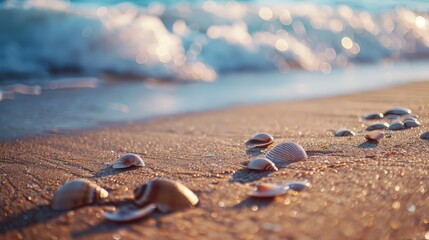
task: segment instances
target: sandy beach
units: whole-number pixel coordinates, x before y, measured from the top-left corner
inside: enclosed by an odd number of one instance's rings
[[[428,130],[429,81],[398,86],[388,89],[343,96],[292,102],[281,102],[237,107],[208,112],[166,117],[142,123],[123,125],[62,135],[28,138],[0,143],[0,174],[1,184],[0,239],[246,239],[425,239],[429,238],[428,160],[429,142],[419,138],[421,133]],[[103,211],[131,203],[134,188],[156,177],[164,177],[180,181],[194,191],[201,201],[197,208],[166,214],[156,212],[140,220],[123,224],[112,223],[103,219]],[[275,138],[275,144],[285,141],[293,141],[303,146],[309,156],[307,160],[282,165],[277,172],[255,172],[245,169],[245,164],[255,156],[261,156],[273,146],[264,151],[249,151],[243,143],[257,132],[270,132]],[[367,143],[363,136],[366,123],[360,117],[366,113],[383,111],[392,106],[408,107],[418,116],[422,127],[393,132],[391,137],[383,139],[378,143]],[[90,179],[109,191],[109,198],[102,203],[66,211],[52,211],[49,205],[56,190],[67,181],[76,178]],[[290,180],[307,180],[313,185],[302,192],[290,192],[274,199],[262,200],[249,198],[245,193],[260,183],[281,183]],[[109,164],[128,151],[141,155],[147,166],[128,170],[114,170]],[[331,131],[344,127],[351,129],[358,134],[353,137],[334,137]]]

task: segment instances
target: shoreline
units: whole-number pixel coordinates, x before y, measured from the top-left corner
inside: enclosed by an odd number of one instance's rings
[[[205,237],[215,239],[265,239],[269,238],[278,239],[396,239],[400,238],[423,239],[429,226],[427,182],[429,142],[419,138],[420,132],[428,130],[429,82],[419,82],[378,90],[325,98],[287,102],[272,102],[157,118],[140,123],[122,124],[109,128],[86,130],[63,135],[39,136],[0,142],[1,181],[3,186],[0,191],[1,200],[0,233],[1,238],[47,239],[53,236],[60,238],[99,239],[113,238],[132,239],[142,238],[177,239]],[[156,177],[165,177],[181,181],[200,197],[200,205],[193,209],[166,214],[156,212],[141,220],[125,224],[116,224],[102,220],[102,211],[127,204],[134,188]],[[264,154],[257,151],[247,151],[244,142],[256,132],[270,132],[275,138],[275,144],[285,141],[295,141],[305,148],[310,159],[281,166],[275,173],[255,173],[243,168],[252,157]],[[362,135],[363,124],[359,117],[366,113],[385,110],[396,105],[411,108],[423,125],[418,128],[393,132],[392,137],[384,139],[377,144],[368,144]],[[48,205],[56,189],[67,181],[76,178],[84,178],[95,182],[108,190],[110,203],[87,206],[64,212],[52,211]],[[313,186],[302,192],[291,192],[271,200],[257,200],[247,197],[246,192],[258,183],[267,182],[281,183],[289,180],[308,180]],[[108,164],[125,152],[133,152],[142,156],[147,166],[142,168],[115,172]],[[346,127],[357,132],[357,136],[350,138],[334,138],[330,130]]]

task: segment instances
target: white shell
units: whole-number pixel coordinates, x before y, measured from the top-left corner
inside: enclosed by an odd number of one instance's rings
[[[353,136],[356,134],[352,131],[347,129],[341,129],[337,131],[333,134],[338,137],[349,136]]]
[[[290,181],[283,184],[281,185],[289,187],[289,189],[296,191],[302,191],[311,186],[312,185],[308,182],[304,181],[300,181],[296,180],[298,181]]]
[[[365,133],[365,137],[368,141],[375,142],[376,142],[381,139],[384,138],[385,135],[384,132],[383,132],[379,130],[373,130],[375,131],[371,131],[366,134]]]
[[[75,208],[81,206],[94,203],[101,199],[108,197],[108,192],[96,184],[90,181],[83,179],[76,179],[71,181],[70,181],[60,187],[56,192],[53,199],[52,204],[52,208],[55,210],[66,210]]]
[[[389,127],[388,130],[392,130],[396,131],[397,130],[401,130],[405,129],[404,123],[400,121],[394,121],[396,122],[392,122]]]
[[[129,168],[127,167],[138,166],[145,166],[144,162],[143,161],[140,156],[137,155],[132,153],[125,153],[127,154],[123,154],[120,158],[119,157],[113,166],[112,167],[116,169]]]
[[[380,123],[376,123],[369,125],[366,129],[367,131],[378,130],[383,129],[387,129],[389,126],[389,124],[385,122],[378,122]]]
[[[421,134],[420,138],[423,139],[429,140],[429,131],[426,132]]]
[[[363,119],[368,120],[381,119],[385,116],[381,113],[377,113],[379,112],[375,113],[371,113],[364,116],[363,115]]]
[[[418,121],[418,119],[416,115],[412,116],[414,115],[408,115],[404,117],[403,120],[403,121],[410,120],[414,121]]]
[[[404,126],[407,128],[413,128],[418,127],[420,126],[420,122],[417,120],[405,120],[404,122]]]
[[[274,142],[274,138],[269,134],[264,132],[263,133],[259,133],[250,138],[245,144],[251,148],[265,147],[273,143]]]
[[[389,109],[383,114],[386,115],[403,115],[410,114],[411,112],[411,110],[407,108],[401,107],[393,107]]]
[[[289,188],[286,186],[268,183],[263,183],[259,185],[258,186],[256,190],[247,192],[248,195],[252,197],[263,198],[267,198],[279,196],[285,194]]]
[[[307,158],[307,155],[304,149],[299,145],[293,142],[283,142],[274,147],[271,151],[267,153],[266,158],[267,158],[272,161],[298,161],[303,160]]]
[[[143,217],[148,215],[153,212],[156,208],[156,204],[149,204],[144,207],[139,209],[134,210],[126,209],[120,209],[119,211],[115,212],[104,212],[104,218],[111,221],[118,222],[125,222],[135,220]]]
[[[150,181],[146,183],[135,189],[134,193],[134,197],[135,203],[139,206],[143,206],[147,204],[152,203],[156,204],[158,210],[165,213],[168,212],[194,207],[199,201],[198,197],[188,188],[182,184],[176,181],[171,180],[162,178],[158,178]]]
[[[247,168],[253,170],[272,171],[278,171],[278,169],[272,161],[266,158],[256,158],[249,162],[249,163],[247,166]]]

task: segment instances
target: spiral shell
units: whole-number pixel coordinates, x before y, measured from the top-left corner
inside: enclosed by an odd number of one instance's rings
[[[142,166],[140,167],[146,166],[141,158],[141,157],[136,154],[130,153],[125,153],[127,154],[123,154],[120,158],[119,157],[113,166],[112,167],[116,169],[121,169],[130,167],[135,166]]]
[[[390,125],[388,123],[384,122],[378,122],[380,123],[376,123],[369,125],[366,129],[367,131],[378,130],[383,129],[383,130],[388,128]]]
[[[381,119],[385,116],[381,113],[377,112],[375,113],[371,113],[363,116],[363,119],[368,120]]]
[[[248,169],[255,170],[275,171],[278,171],[278,169],[272,161],[266,158],[256,158],[249,162],[249,163],[247,166]]]
[[[247,146],[251,148],[265,147],[273,143],[274,142],[274,138],[270,134],[263,132],[264,133],[259,133],[250,138],[246,143]]]
[[[396,121],[392,123],[391,124],[388,129],[388,130],[392,130],[396,131],[397,130],[401,130],[405,129],[404,123],[400,121]]]
[[[269,198],[279,196],[284,194],[287,192],[288,188],[287,186],[280,185],[269,183],[263,183],[258,185],[256,190],[250,191],[246,193],[251,197],[262,198]]]
[[[272,161],[298,161],[303,160],[307,158],[307,155],[305,151],[301,146],[296,143],[292,142],[283,142],[274,147],[271,151],[267,153],[266,158],[267,158]]]
[[[104,189],[92,182],[84,179],[76,179],[66,183],[57,190],[52,201],[51,207],[55,210],[66,210],[75,208],[81,206],[94,203],[101,199],[108,197],[108,192]]]
[[[144,207],[139,209],[134,210],[126,209],[123,208],[116,212],[104,212],[104,218],[111,221],[118,222],[125,222],[135,220],[143,217],[148,215],[153,212],[156,208],[156,204],[149,204]]]
[[[337,131],[334,134],[334,136],[338,137],[349,136],[355,136],[355,133],[353,131],[346,129],[341,129]]]
[[[405,120],[404,122],[404,126],[407,128],[412,128],[419,127],[421,125],[419,121],[417,120]]]
[[[376,142],[381,139],[384,138],[385,135],[384,132],[383,132],[379,130],[375,130],[371,131],[366,134],[365,133],[365,137],[368,141],[372,142]]]
[[[429,140],[429,131],[426,132],[421,134],[420,137],[422,139]]]
[[[179,210],[196,206],[199,200],[197,196],[189,189],[181,183],[167,179],[162,178],[158,178],[150,181],[146,183],[135,189],[134,194],[135,203],[139,206],[143,206],[150,203],[154,203],[160,211],[165,213],[168,212]]]
[[[411,110],[407,108],[401,107],[393,107],[389,109],[383,114],[386,115],[402,115],[400,116],[404,115],[411,114]]]

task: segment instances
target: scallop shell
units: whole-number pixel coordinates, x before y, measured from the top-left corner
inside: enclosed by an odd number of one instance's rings
[[[135,203],[139,206],[143,206],[150,203],[154,203],[160,211],[164,213],[183,209],[193,207],[198,203],[199,199],[192,191],[182,184],[178,182],[162,178],[158,178],[150,181],[135,189],[134,193]]]
[[[401,130],[405,129],[404,123],[400,121],[394,121],[396,122],[392,122],[389,127],[388,130],[392,130],[396,131],[397,130]]]
[[[284,142],[275,146],[271,151],[267,153],[266,158],[267,158],[272,161],[298,161],[303,160],[307,158],[307,155],[304,149],[299,145],[293,142]]]
[[[406,115],[411,113],[411,110],[407,108],[401,107],[393,107],[389,109],[383,114],[386,115]]]
[[[381,119],[385,116],[381,113],[377,113],[379,112],[375,113],[371,113],[364,116],[363,115],[363,119],[368,120]]]
[[[312,185],[308,182],[304,181],[290,181],[283,184],[281,185],[286,186],[290,189],[296,191],[302,191],[311,186]]]
[[[256,190],[247,192],[247,194],[251,197],[263,198],[267,198],[279,196],[284,194],[287,192],[288,188],[287,186],[280,185],[269,183],[263,183],[259,185],[258,185]]]
[[[383,130],[388,128],[389,126],[389,124],[385,122],[378,122],[380,123],[376,123],[369,125],[366,129],[367,131],[378,130],[383,129]]]
[[[116,212],[104,212],[104,218],[111,221],[118,222],[125,222],[135,220],[143,217],[148,215],[153,212],[156,208],[156,204],[149,204],[144,207],[139,209],[133,210],[127,208],[125,209],[123,208]]]
[[[381,139],[384,138],[385,135],[384,132],[383,132],[379,130],[375,130],[371,131],[366,134],[365,133],[365,137],[368,141],[372,142],[376,142]]]
[[[417,120],[407,120],[405,121],[404,122],[404,126],[407,128],[412,128],[419,127],[421,125],[419,121]]]
[[[341,129],[337,131],[333,134],[338,137],[347,136],[355,136],[355,133],[353,131],[346,129]]]
[[[250,138],[245,144],[251,148],[265,147],[273,143],[274,142],[274,138],[269,134],[264,132],[263,133],[259,133]]]
[[[75,208],[81,206],[94,203],[101,199],[105,198],[109,195],[107,191],[96,184],[90,181],[83,179],[76,179],[71,181],[70,181],[60,187],[56,192],[53,199],[52,204],[52,208],[55,210],[66,210]]]
[[[119,157],[113,166],[112,167],[116,169],[121,169],[130,167],[135,166],[141,166],[141,167],[145,166],[144,162],[143,161],[139,155],[131,153],[125,153],[127,154],[123,154],[120,158]]]
[[[278,169],[272,161],[266,158],[256,158],[249,162],[249,163],[247,166],[247,168],[253,170],[278,171]]]
[[[429,131],[426,132],[421,134],[420,138],[423,139],[429,140]]]

